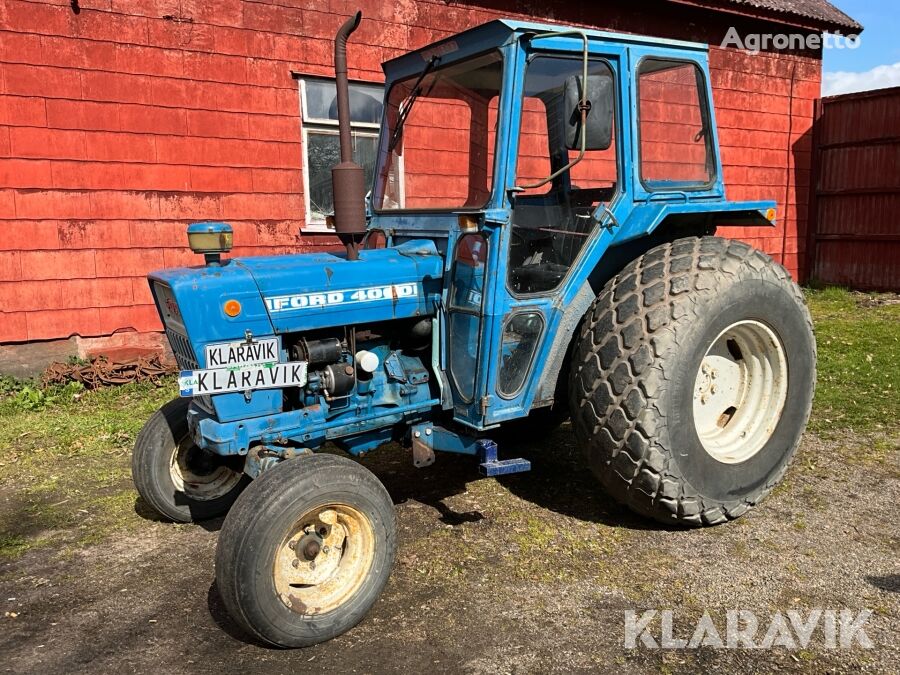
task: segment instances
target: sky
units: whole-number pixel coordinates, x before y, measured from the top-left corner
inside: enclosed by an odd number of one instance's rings
[[[836,6],[864,26],[859,47],[855,49],[826,49],[824,55],[823,95],[832,95],[887,87],[900,86],[900,0],[829,0]]]

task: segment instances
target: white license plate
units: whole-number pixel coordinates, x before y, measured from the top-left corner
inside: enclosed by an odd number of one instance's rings
[[[270,364],[259,366],[248,366],[228,368],[219,368],[180,372],[179,389],[182,397],[190,397],[214,394],[300,386],[307,384],[307,361]]]
[[[280,361],[278,338],[265,338],[250,342],[244,341],[239,341],[207,345],[205,349],[205,361],[206,369],[213,369],[250,366],[258,366],[275,363]]]

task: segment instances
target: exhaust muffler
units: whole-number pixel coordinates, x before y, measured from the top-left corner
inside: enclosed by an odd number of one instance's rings
[[[335,38],[335,69],[340,148],[340,163],[332,168],[332,177],[334,208],[334,222],[335,232],[347,249],[347,259],[351,261],[358,259],[358,245],[366,231],[365,200],[366,189],[363,168],[353,161],[349,93],[347,70],[346,47],[349,36],[358,28],[363,13],[359,11],[341,26]]]

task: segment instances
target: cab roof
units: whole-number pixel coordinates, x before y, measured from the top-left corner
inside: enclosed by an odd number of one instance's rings
[[[662,47],[697,52],[708,52],[708,44],[631,34],[597,30],[582,27],[502,19],[497,19],[472,28],[385,62],[383,68],[388,80],[411,73],[419,72],[424,64],[435,55],[443,57],[443,62],[454,61],[505,45],[524,35],[579,30],[587,35],[592,45],[600,48],[604,44],[626,44]]]

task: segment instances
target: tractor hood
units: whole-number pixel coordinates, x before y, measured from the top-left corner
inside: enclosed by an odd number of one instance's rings
[[[358,261],[348,261],[343,254],[319,253],[230,259],[220,266],[171,269],[152,273],[149,278],[159,312],[167,328],[188,336],[196,354],[200,346],[212,342],[243,338],[247,329],[255,336],[290,333],[335,326],[360,325],[381,321],[434,314],[442,283],[443,259],[430,240],[416,240],[391,248],[360,251]],[[230,299],[240,303],[240,313],[228,317],[224,306]]]

